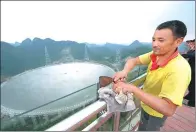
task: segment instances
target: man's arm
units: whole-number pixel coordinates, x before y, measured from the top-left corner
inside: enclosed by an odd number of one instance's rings
[[[165,98],[161,98],[147,93],[143,91],[135,86],[133,86],[132,93],[133,91],[134,95],[144,103],[156,111],[164,115],[168,116],[172,116],[174,114],[177,107],[177,105],[176,105],[169,100],[170,99]]]
[[[128,74],[128,72],[132,70],[136,65],[138,65],[142,64],[139,58],[140,57],[138,57],[134,58],[128,59],[124,67],[123,72],[126,72],[124,73]]]
[[[135,58],[128,59],[125,65],[123,70],[119,72],[118,72],[113,76],[114,82],[117,82],[118,80],[125,81],[125,79],[127,76],[130,70],[131,71],[136,65],[141,64],[139,57]]]
[[[128,59],[128,60],[125,65],[123,71],[127,73],[132,70],[135,66],[140,65],[148,65],[149,64],[151,60],[150,55],[152,54],[152,50],[151,52],[146,53],[139,56],[135,58]]]
[[[128,85],[126,89],[130,92],[133,92],[138,99],[139,99],[147,105],[156,111],[162,113],[162,114],[167,116],[171,116],[174,114],[177,107],[182,105],[182,102],[184,94],[187,89],[190,82],[191,76],[190,68],[188,68],[185,66],[182,68],[176,67],[175,71],[168,73],[164,80],[162,84],[161,90],[158,96],[155,96],[151,94],[145,92],[135,86],[131,84]],[[183,76],[183,77],[180,76],[184,75]],[[124,87],[122,86],[121,86],[122,88]],[[180,70],[183,69],[185,70]]]
[[[150,58],[151,52],[144,54],[139,56],[135,58],[132,58],[127,60],[123,70],[119,72],[118,72],[113,76],[114,82],[117,82],[119,80],[124,81],[127,76],[128,73],[137,65],[144,64],[146,65],[150,63]]]

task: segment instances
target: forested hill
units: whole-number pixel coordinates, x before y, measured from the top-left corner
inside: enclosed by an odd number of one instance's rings
[[[71,61],[83,61],[86,59],[91,61],[95,61],[97,62],[102,61],[113,63],[116,61],[116,58],[120,58],[121,61],[129,56],[134,57],[141,54],[151,51],[151,43],[143,43],[136,40],[128,45],[125,45],[108,43],[101,45],[92,44],[86,43],[80,43],[73,41],[56,41],[49,38],[45,39],[35,38],[32,40],[28,38],[20,43],[17,42],[13,44],[7,43],[5,42],[1,42],[1,77],[3,78],[7,76],[12,76],[20,73],[26,70],[32,69],[46,65],[48,60],[50,64],[59,63],[63,63]],[[184,50],[186,47],[180,46],[183,47],[179,50]]]

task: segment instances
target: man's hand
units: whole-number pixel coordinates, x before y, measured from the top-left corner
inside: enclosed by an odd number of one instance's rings
[[[127,74],[137,65],[138,65],[142,64],[139,58],[140,57],[135,57],[137,58],[130,58],[127,60],[123,70],[119,72],[118,72],[113,76],[114,82],[121,81],[125,81],[126,77],[127,79]]]
[[[118,72],[113,76],[114,82],[121,81],[125,82],[123,81],[125,81],[127,77],[127,73],[125,71],[121,71],[119,72]]]
[[[126,94],[129,92],[130,93],[132,93],[135,86],[134,85],[123,82],[116,82],[118,83],[114,83],[113,88],[113,89],[116,93],[120,93],[121,89],[123,93]]]

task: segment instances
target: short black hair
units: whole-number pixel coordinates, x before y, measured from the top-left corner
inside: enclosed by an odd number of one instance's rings
[[[185,24],[181,21],[177,20],[170,20],[172,21],[167,21],[159,25],[156,29],[157,30],[166,29],[170,29],[175,37],[178,38],[184,37],[183,38],[186,36],[187,32],[187,28]]]

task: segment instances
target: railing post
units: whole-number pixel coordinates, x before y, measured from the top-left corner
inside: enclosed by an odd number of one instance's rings
[[[100,99],[99,98],[98,89],[99,91],[100,85],[98,81],[97,86],[97,92],[96,90],[97,94],[96,97],[97,95],[97,99],[96,100]]]
[[[116,112],[114,115],[114,122],[113,131],[119,131],[120,117],[120,112]]]
[[[138,76],[136,77],[139,77],[140,71],[140,65],[138,71]]]

